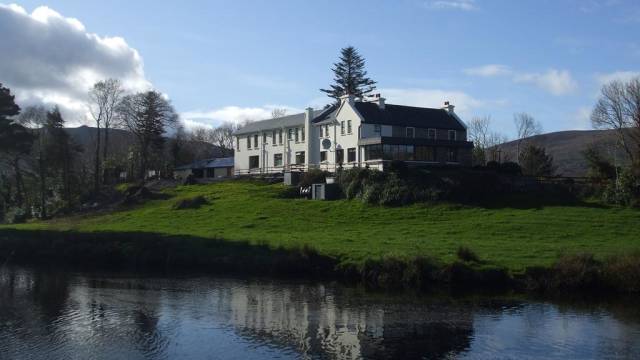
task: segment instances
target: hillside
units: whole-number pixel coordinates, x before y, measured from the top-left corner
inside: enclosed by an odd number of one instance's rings
[[[616,135],[614,130],[572,130],[542,134],[525,139],[523,143],[531,143],[545,148],[548,154],[552,155],[557,168],[558,175],[576,177],[586,176],[588,172],[588,167],[582,153],[589,145],[596,145],[612,158],[617,157],[618,162],[626,158],[621,151],[615,151],[614,146],[616,139]],[[513,160],[517,158],[517,141],[512,141],[500,145],[503,159],[509,159]]]
[[[206,243],[221,242],[230,246],[247,242],[251,249],[261,246],[290,249],[310,247],[325,255],[347,264],[358,264],[388,256],[403,258],[422,256],[449,263],[455,260],[456,249],[461,245],[470,246],[487,265],[503,267],[518,273],[528,266],[549,266],[562,253],[590,252],[601,258],[610,255],[640,249],[640,214],[638,210],[580,204],[564,206],[524,205],[516,200],[518,206],[489,208],[448,204],[393,207],[368,206],[356,200],[316,201],[283,198],[284,187],[280,184],[268,184],[237,180],[205,185],[183,186],[164,190],[165,198],[150,201],[140,206],[102,215],[90,215],[28,224],[0,226],[0,240],[4,230],[15,229],[22,231],[69,231],[71,240],[76,235],[101,233],[135,239],[145,234],[158,238],[174,236],[201,240]],[[198,208],[174,210],[177,200],[203,196],[207,202]]]

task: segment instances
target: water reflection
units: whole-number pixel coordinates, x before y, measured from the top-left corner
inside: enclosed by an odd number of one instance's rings
[[[212,278],[173,279],[167,278],[141,278],[19,269],[0,270],[0,359],[34,359],[239,358],[405,358],[640,358],[640,315],[637,307],[618,303],[611,306],[582,306],[485,298],[465,299],[408,296],[400,297],[367,293],[361,290],[333,285]]]

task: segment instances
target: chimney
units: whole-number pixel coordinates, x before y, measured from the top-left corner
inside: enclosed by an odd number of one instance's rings
[[[347,102],[351,105],[353,105],[355,101],[355,96],[351,94],[347,94],[340,97],[341,102]]]
[[[377,94],[370,95],[368,101],[369,102],[371,102],[377,104],[380,109],[384,109],[385,107],[385,101],[386,99],[382,97],[381,96],[379,93],[375,93]]]
[[[443,110],[444,110],[450,113],[454,113],[454,110],[455,106],[450,104],[450,102],[445,100]]]

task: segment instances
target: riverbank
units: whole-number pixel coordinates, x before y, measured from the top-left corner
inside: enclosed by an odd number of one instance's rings
[[[602,207],[594,204],[580,204],[569,206],[547,205],[530,201],[488,206],[446,204],[393,207],[368,206],[356,201],[343,200],[323,202],[283,198],[283,186],[256,182],[230,181],[206,185],[183,186],[165,190],[165,197],[111,213],[0,227],[0,259],[18,262],[56,262],[89,266],[95,265],[134,268],[198,269],[309,277],[330,277],[362,282],[375,287],[409,287],[427,288],[431,286],[488,287],[544,290],[555,288],[615,289],[619,291],[639,291],[640,255],[634,255],[640,247],[640,212],[632,209]],[[468,249],[467,255],[458,253],[461,247]],[[203,197],[193,205],[190,200]]]

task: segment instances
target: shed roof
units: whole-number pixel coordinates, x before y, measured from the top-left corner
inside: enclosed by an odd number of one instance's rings
[[[206,168],[215,168],[234,167],[234,157],[227,157],[225,158],[218,158],[197,160],[192,163],[176,167],[175,170],[201,169]]]

